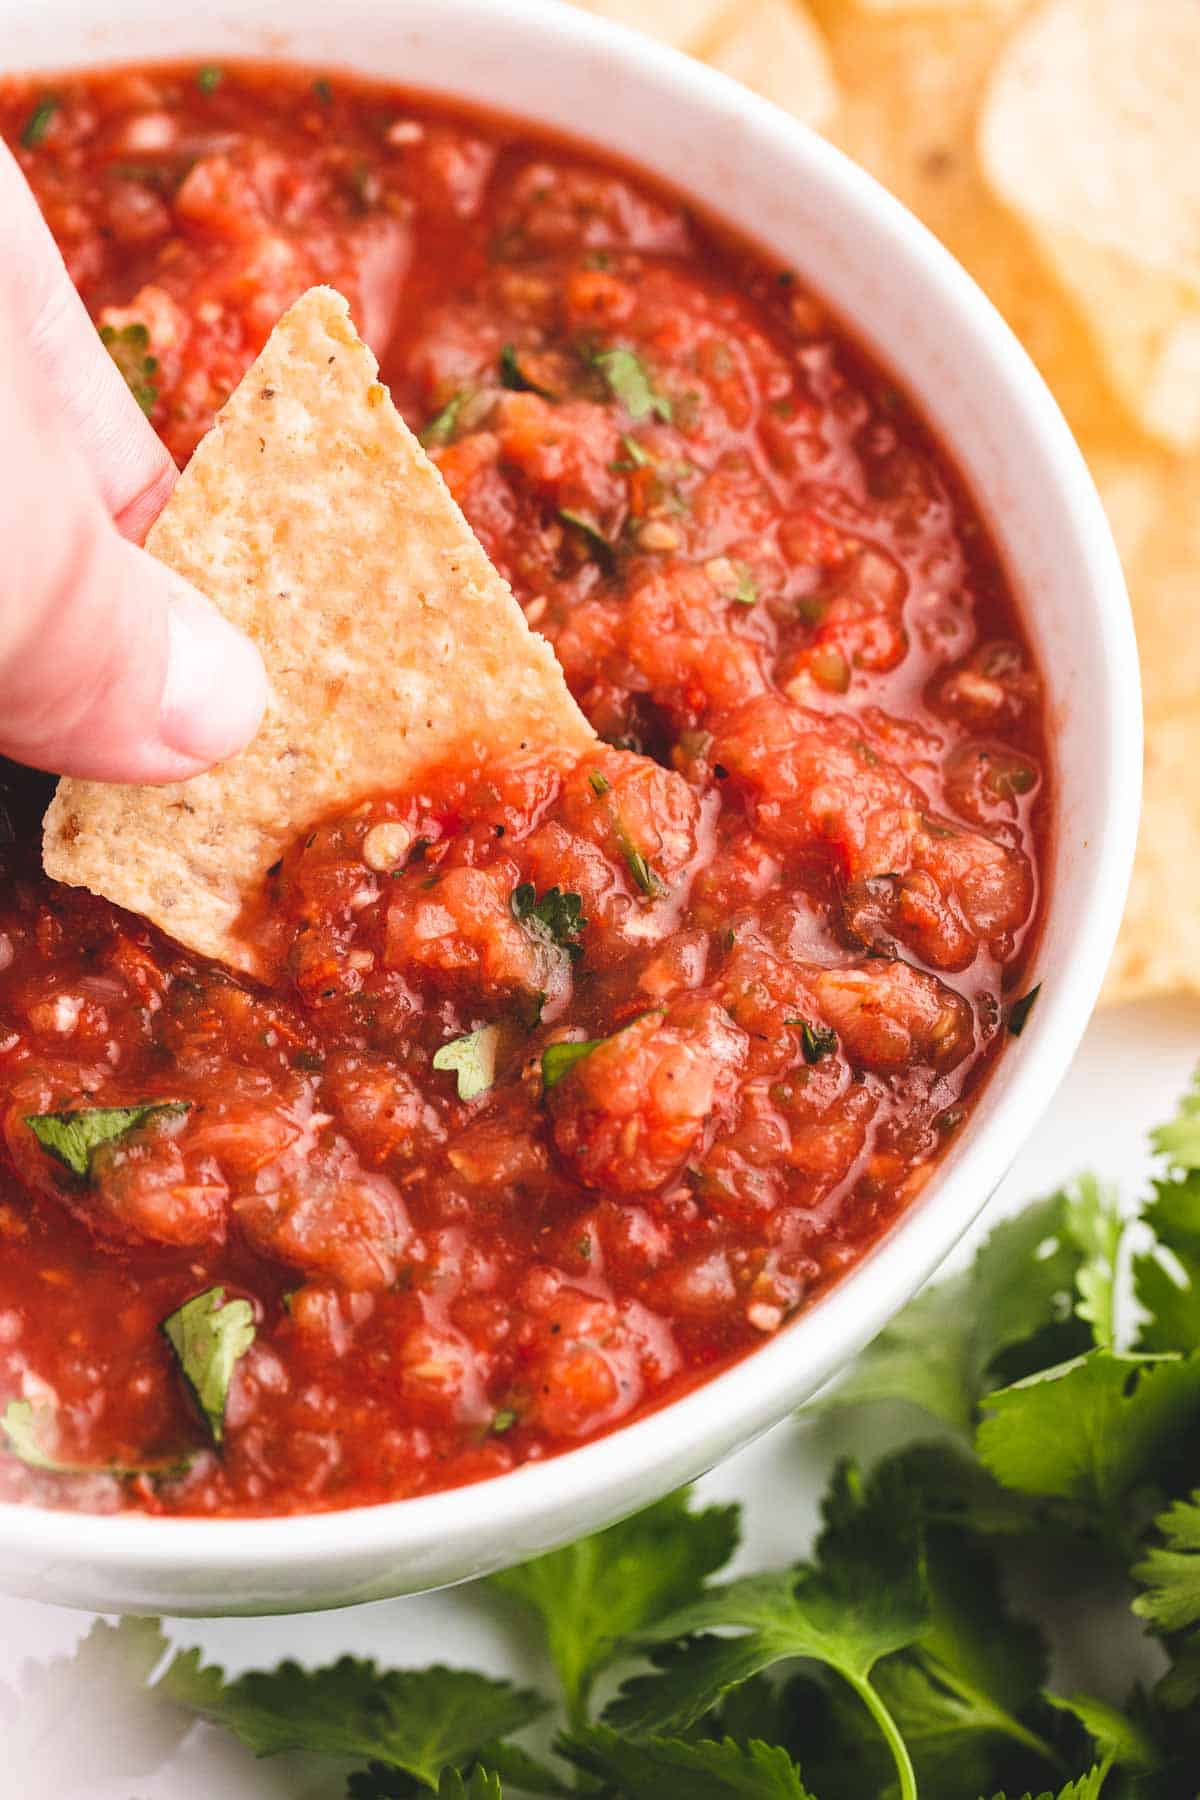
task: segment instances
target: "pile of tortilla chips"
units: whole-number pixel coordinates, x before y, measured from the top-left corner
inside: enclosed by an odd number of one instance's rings
[[[910,206],[974,274],[1021,336],[1059,399],[1092,467],[1117,537],[1133,598],[1146,703],[1147,751],[1144,815],[1132,893],[1106,994],[1112,999],[1200,984],[1200,909],[1189,873],[1200,852],[1200,441],[1200,0],[807,0],[582,0],[590,9],[648,29],[735,75],[830,136]]]

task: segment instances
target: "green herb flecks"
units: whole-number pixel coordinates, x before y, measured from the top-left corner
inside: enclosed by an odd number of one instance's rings
[[[78,1109],[26,1116],[25,1121],[43,1148],[74,1175],[85,1180],[90,1178],[94,1152],[102,1145],[119,1141],[151,1120],[181,1118],[190,1110],[191,1102],[153,1101],[126,1107]]]
[[[59,98],[47,94],[36,104],[29,116],[20,134],[20,142],[23,147],[31,149],[41,145],[60,106]]]
[[[652,415],[667,423],[671,423],[673,411],[670,398],[656,390],[646,369],[637,355],[629,348],[619,347],[596,353],[592,358],[595,367],[600,371],[611,393],[625,409],[632,419],[639,420]]]
[[[610,466],[616,472],[629,472],[650,466],[653,459],[637,440],[629,434],[623,433],[620,440],[625,452],[625,459],[617,461]]]
[[[815,1065],[837,1049],[838,1040],[836,1032],[832,1029],[819,1023],[815,1024],[806,1020],[789,1020],[788,1023],[800,1026],[801,1044],[805,1062],[810,1065]]]
[[[107,324],[100,327],[100,337],[141,409],[149,416],[157,402],[159,391],[153,380],[159,369],[158,359],[149,351],[150,339],[148,330],[144,323],[134,322],[120,329]]]
[[[220,85],[224,78],[224,71],[219,65],[203,65],[197,72],[196,79],[196,84],[201,93],[208,95],[213,93]]]
[[[639,891],[648,898],[659,899],[670,891],[634,840],[626,822],[615,803],[604,808],[619,850]],[[598,799],[605,799],[611,791],[611,783],[601,771],[594,769],[588,775],[589,785]]]
[[[508,390],[531,392],[548,399],[555,399],[553,392],[533,379],[522,365],[520,353],[512,343],[506,343],[500,350],[498,364],[501,385]]]
[[[608,1039],[603,1038],[574,1042],[562,1042],[549,1045],[543,1050],[541,1064],[543,1088],[548,1091],[564,1078],[577,1064]]]
[[[494,1084],[501,1033],[500,1025],[491,1024],[442,1045],[432,1058],[432,1067],[441,1072],[453,1072],[457,1078],[457,1091],[459,1100],[470,1101],[489,1091]]]
[[[1023,996],[1013,1002],[1009,1009],[1007,1022],[1009,1032],[1018,1038],[1022,1033],[1040,993],[1042,984],[1039,982]]]
[[[522,883],[513,892],[509,903],[514,917],[535,937],[564,951],[574,960],[582,954],[582,946],[576,941],[587,922],[582,913],[582,901],[578,894],[552,886],[538,900],[534,884]]]
[[[580,532],[586,541],[590,558],[596,562],[605,574],[612,574],[616,565],[616,548],[595,523],[576,511],[560,507],[557,515],[562,522]]]
[[[731,598],[735,604],[746,607],[751,607],[757,604],[759,597],[757,586],[749,565],[738,562],[735,566],[737,573],[737,585]]]
[[[6,1407],[0,1422],[10,1452],[31,1468],[56,1475],[73,1476],[107,1475],[122,1478],[141,1476],[164,1476],[185,1472],[190,1460],[187,1456],[167,1458],[134,1465],[118,1463],[85,1464],[61,1460],[52,1456],[43,1448],[44,1428],[53,1424],[53,1409],[47,1406],[36,1407],[29,1401],[11,1400]]]
[[[427,449],[445,445],[453,441],[462,411],[471,394],[471,390],[463,388],[458,390],[442,408],[419,430],[418,439],[422,446]]]
[[[615,838],[635,884],[643,895],[652,899],[664,897],[669,891],[642,851],[636,845],[620,812],[614,808],[612,812],[612,826]]]
[[[246,1299],[225,1300],[225,1288],[216,1285],[193,1296],[163,1320],[160,1327],[173,1352],[182,1375],[199,1408],[214,1444],[219,1448],[223,1441],[227,1398],[237,1363],[249,1350],[256,1336],[253,1308]]]
[[[325,107],[331,105],[333,98],[333,92],[331,84],[327,78],[319,77],[313,81],[312,88],[313,93],[319,104]]]

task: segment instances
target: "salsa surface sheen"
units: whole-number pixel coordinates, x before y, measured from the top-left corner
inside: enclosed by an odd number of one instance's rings
[[[93,1472],[60,1475],[0,1453],[0,1497],[101,1510],[266,1514],[379,1501],[482,1478],[571,1447],[673,1397],[754,1346],[845,1270],[919,1192],[968,1114],[1026,978],[1050,808],[1038,677],[992,544],[951,468],[904,398],[800,284],[630,172],[508,124],[437,109],[399,91],[295,69],[186,67],[0,84],[0,129],[23,165],[87,304],[155,425],[182,464],[285,306],[315,280],[343,288],[398,400],[604,740],[581,764],[437,770],[420,793],[376,797],[310,830],[284,858],[250,924],[282,952],[284,975],[270,991],[190,957],[135,918],[39,874],[36,824],[45,786],[9,771],[10,842],[0,850],[0,1399],[33,1402],[50,1455]],[[161,1321],[213,1285],[253,1304],[257,1336],[234,1369],[219,1451],[186,1392]],[[181,1101],[97,1150],[84,1179],[64,1171],[25,1123],[32,1114]],[[462,1099],[463,1063],[490,1086]],[[447,1066],[439,1049],[482,1030]],[[571,1061],[548,1047],[599,1040]]]

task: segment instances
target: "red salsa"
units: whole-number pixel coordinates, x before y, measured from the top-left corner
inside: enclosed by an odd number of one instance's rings
[[[0,128],[22,162],[87,305],[158,431],[183,463],[284,307],[316,280],[344,289],[397,399],[600,734],[595,753],[567,769],[543,759],[433,773],[421,792],[374,796],[314,825],[278,864],[250,922],[282,955],[269,989],[191,956],[131,915],[42,877],[36,849],[42,778],[7,770],[0,868],[0,1496],[52,1505],[201,1514],[284,1512],[385,1500],[486,1477],[564,1450],[671,1399],[776,1332],[911,1204],[966,1119],[1027,987],[1049,806],[1039,679],[992,543],[951,467],[905,399],[801,284],[633,173],[510,124],[439,109],[400,91],[288,68],[154,68],[0,86]]]

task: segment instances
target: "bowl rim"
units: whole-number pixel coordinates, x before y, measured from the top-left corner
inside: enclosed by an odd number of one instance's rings
[[[671,91],[671,104],[694,115],[737,110],[766,149],[807,166],[829,205],[843,209],[944,295],[970,340],[970,354],[1011,396],[1052,464],[1081,582],[1092,595],[1105,687],[1095,694],[1095,716],[1108,730],[1092,779],[1101,787],[1104,826],[1073,933],[1073,957],[1044,994],[1019,1047],[1001,1105],[943,1160],[928,1191],[849,1270],[774,1336],[676,1398],[587,1443],[474,1483],[394,1500],[306,1513],[212,1518],[138,1513],[92,1514],[0,1501],[0,1548],[49,1563],[86,1564],[99,1578],[136,1568],[147,1582],[187,1567],[190,1577],[226,1575],[240,1563],[261,1572],[295,1570],[305,1586],[346,1559],[385,1558],[393,1567],[416,1547],[436,1544],[441,1561],[452,1562],[485,1525],[503,1560],[507,1532],[536,1513],[558,1522],[546,1531],[546,1547],[568,1540],[577,1508],[607,1492],[613,1517],[644,1503],[644,1485],[659,1473],[675,1486],[774,1424],[815,1385],[803,1372],[832,1361],[840,1367],[915,1292],[980,1212],[1028,1132],[1013,1133],[1014,1118],[1031,1130],[1063,1077],[1094,1006],[1116,937],[1132,865],[1139,806],[1142,728],[1136,645],[1124,579],[1105,514],[1083,457],[1040,374],[998,311],[936,237],[870,175],[810,128],[723,74],[629,28],[569,6],[520,0],[419,0],[405,11],[460,31],[496,23],[553,40],[556,51],[600,51]],[[136,56],[95,59],[100,67],[153,60]],[[264,60],[292,61],[285,37]],[[309,1594],[304,1606],[346,1603]],[[703,198],[700,204],[718,220],[724,209]],[[831,1304],[843,1320],[831,1334]],[[343,68],[357,74],[350,46]],[[453,90],[422,85],[440,98]],[[642,166],[655,172],[652,150]]]

